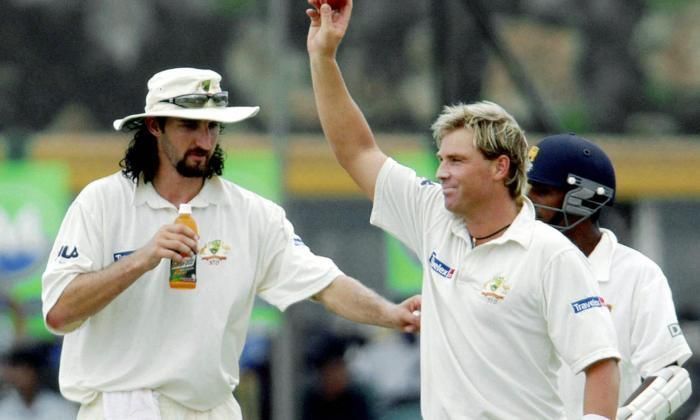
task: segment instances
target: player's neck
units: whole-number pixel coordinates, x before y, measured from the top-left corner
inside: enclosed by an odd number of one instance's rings
[[[474,214],[464,216],[465,223],[472,239],[472,245],[476,246],[494,239],[502,235],[512,223],[516,217],[519,211],[519,207],[515,201],[509,200],[506,204],[502,203],[497,206],[493,206],[488,208],[482,208]]]
[[[566,235],[587,257],[591,254],[600,241],[602,236],[602,233],[596,223],[595,223],[588,220],[578,225],[566,233]]]
[[[200,192],[204,184],[204,178],[200,177],[185,177],[176,172],[174,173],[169,173],[159,170],[153,181],[153,185],[158,194],[177,207],[180,203],[187,203]]]

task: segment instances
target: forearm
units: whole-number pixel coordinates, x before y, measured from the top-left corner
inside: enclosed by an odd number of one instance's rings
[[[329,311],[349,320],[357,322],[395,328],[399,327],[399,320],[397,320],[393,309],[396,305],[388,301],[353,278],[341,275],[313,298],[323,304]]]
[[[586,381],[584,395],[584,414],[597,414],[611,419],[615,418],[617,409],[619,388],[619,372],[616,359],[606,359],[597,362],[590,366],[586,370]]]
[[[360,109],[351,97],[343,79],[341,72],[335,59],[319,55],[312,55],[310,59],[313,88],[320,121],[325,135],[342,165],[344,159],[360,153],[364,150],[377,148],[370,128]]]
[[[320,55],[312,55],[310,59],[311,63],[311,71],[315,98],[320,121],[325,135],[338,161],[368,197],[373,199],[375,182],[380,169],[386,158],[376,143],[371,130],[360,109],[351,97],[343,80],[342,75],[336,61],[332,58]]]
[[[65,332],[69,332],[75,329],[88,318],[101,310],[132,284],[147,271],[146,267],[139,254],[135,253],[121,259],[102,270],[78,275],[67,286],[56,303],[47,314],[47,323],[54,329]]]

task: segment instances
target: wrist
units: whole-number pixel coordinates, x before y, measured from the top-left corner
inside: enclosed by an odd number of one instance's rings
[[[123,263],[123,272],[128,275],[134,275],[138,277],[154,268],[158,265],[159,261],[155,263],[151,262],[148,255],[142,248],[132,253],[121,258],[117,262]]]
[[[329,65],[333,66],[336,65],[336,56],[335,51],[331,52],[324,51],[320,51],[313,54],[309,54],[310,61],[311,65],[315,67],[320,66],[325,66]]]

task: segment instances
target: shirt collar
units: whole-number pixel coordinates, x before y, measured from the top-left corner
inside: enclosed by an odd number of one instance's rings
[[[171,208],[176,207],[164,198],[156,191],[152,182],[146,183],[140,178],[135,187],[133,202],[134,206],[139,206],[145,204],[154,209]],[[223,185],[221,180],[217,175],[209,179],[205,180],[203,187],[195,197],[190,201],[191,207],[206,207],[211,204],[220,205],[223,201]]]
[[[526,248],[530,243],[533,232],[533,224],[535,221],[535,210],[531,201],[527,198],[523,196],[523,204],[519,212],[511,224],[511,226],[499,237],[489,242],[495,244],[504,243],[508,241],[514,241]]]
[[[600,228],[602,235],[599,242],[588,257],[593,273],[598,282],[606,282],[610,280],[610,274],[614,249],[618,241],[613,232],[609,230]]]
[[[533,204],[527,197],[523,197],[523,204],[520,210],[511,224],[502,235],[488,242],[483,245],[494,244],[500,244],[509,241],[514,241],[520,244],[524,247],[528,246],[532,237],[532,225],[535,221],[535,210]],[[452,233],[471,243],[468,230],[462,217],[453,214],[453,222],[451,228]]]

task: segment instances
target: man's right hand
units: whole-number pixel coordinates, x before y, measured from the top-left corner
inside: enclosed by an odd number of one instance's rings
[[[350,95],[335,57],[337,49],[347,30],[353,5],[350,0],[339,10],[332,10],[328,4],[321,4],[322,0],[309,0],[309,4],[315,8],[306,10],[311,20],[307,42],[314,95],[320,120],[325,136],[335,155],[338,162],[348,173],[369,199],[374,199],[374,189],[379,172],[387,157],[379,148],[375,141],[372,131],[359,108]]]
[[[326,3],[321,4],[321,0],[308,0],[309,5],[313,8],[305,10],[311,21],[307,41],[307,48],[310,56],[330,57],[334,59],[339,45],[346,33],[350,19],[353,5],[351,0],[347,0],[347,4],[340,10],[334,10]]]
[[[146,245],[135,252],[135,257],[139,258],[144,267],[145,271],[149,271],[153,269],[160,263],[162,259],[170,259],[178,262],[182,261],[184,257],[189,256],[198,252],[198,247],[197,243],[198,237],[194,231],[185,225],[172,223],[162,226],[153,237]]]

